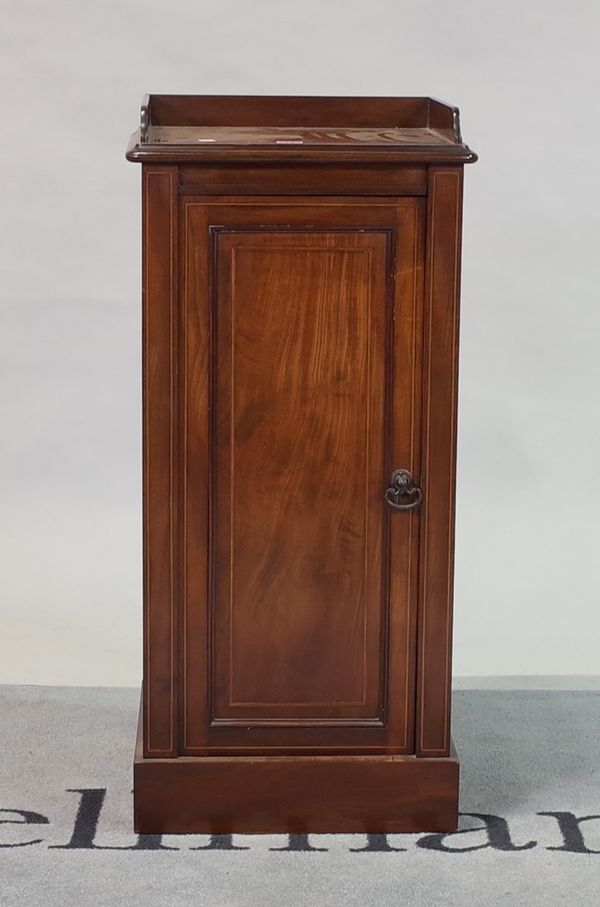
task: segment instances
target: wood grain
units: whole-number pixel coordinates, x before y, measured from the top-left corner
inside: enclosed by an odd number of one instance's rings
[[[150,167],[143,170],[143,376],[143,427],[144,639],[144,678],[145,752],[147,756],[174,755],[177,751],[176,721],[177,629],[176,526],[176,403],[175,374],[177,265],[177,174],[173,167]]]
[[[418,552],[411,516],[399,516],[394,531],[399,554],[394,563],[393,601],[390,597],[388,542],[389,511],[381,502],[395,455],[406,455],[412,468],[420,406],[417,350],[420,324],[423,222],[421,201],[405,199],[370,207],[351,201],[285,206],[266,199],[260,203],[184,200],[185,239],[190,261],[211,263],[213,278],[187,277],[184,310],[201,310],[187,320],[212,324],[211,404],[188,408],[188,439],[203,439],[204,450],[197,462],[188,451],[186,473],[196,492],[187,498],[187,533],[192,533],[186,564],[186,677],[185,752],[189,754],[267,747],[345,748],[403,752],[411,745],[412,692],[414,681],[415,570],[407,568]],[[208,536],[213,554],[212,580],[208,585],[198,552],[206,531],[198,510],[208,457],[213,492]],[[401,406],[388,394],[388,376],[395,370],[405,399]],[[209,664],[197,657],[211,632]],[[391,418],[394,404],[398,423],[392,451]],[[388,626],[394,632],[394,651],[389,653]],[[387,669],[398,671],[390,691]],[[216,415],[213,425],[204,423],[209,409]],[[231,577],[239,590],[232,606]],[[391,717],[384,715],[388,695],[391,703]],[[363,226],[368,211],[372,226]],[[190,363],[199,361],[190,348]]]
[[[152,95],[150,100],[151,108],[151,123],[164,126],[206,126],[275,127],[293,124],[304,127],[335,126],[347,127],[384,128],[397,126],[411,128],[428,125],[430,116],[430,98],[361,97],[245,96]],[[442,105],[446,110],[446,126],[452,128],[451,107]]]
[[[134,830],[143,834],[258,834],[451,832],[457,828],[459,765],[455,751],[446,758],[417,758],[413,756],[247,756],[149,759],[142,756],[141,736],[139,732],[134,767]]]
[[[381,551],[384,513],[380,504],[383,470],[388,235],[384,232],[275,231],[215,232],[217,280],[215,473],[213,720],[238,717],[240,725],[256,723],[253,719],[299,719],[359,717],[382,721],[379,669],[383,586]]]
[[[462,183],[462,168],[432,169],[430,176],[426,270],[427,278],[425,314],[424,355],[425,375],[423,437],[424,506],[422,516],[421,553],[421,578],[417,704],[416,753],[423,755],[447,755],[450,747],[450,717],[455,485],[456,461],[460,250]]]
[[[450,738],[450,709],[462,164],[477,158],[461,140],[457,109],[429,98],[226,98],[152,95],[146,103],[147,135],[135,134],[126,156],[143,162],[143,303],[144,681],[134,773],[136,830],[147,833],[451,831],[457,822],[458,762]],[[421,510],[392,512],[383,501],[392,470],[407,468],[424,493]]]
[[[348,165],[332,168],[322,164],[307,164],[300,166],[282,161],[266,165],[255,165],[207,164],[202,167],[183,165],[179,168],[180,191],[181,195],[236,195],[240,194],[288,196],[307,195],[368,195],[401,196],[426,195],[428,169],[424,166],[409,167],[392,165],[375,167],[363,164]]]
[[[168,96],[152,95],[142,106],[140,129],[132,136],[127,152],[128,160],[145,162],[274,161],[299,162],[320,161],[338,165],[341,161],[374,162],[464,163],[476,160],[476,156],[462,141],[458,124],[459,114],[456,108],[430,98],[303,97]]]

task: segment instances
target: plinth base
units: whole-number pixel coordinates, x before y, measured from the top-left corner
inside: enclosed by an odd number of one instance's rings
[[[455,750],[448,758],[419,758],[412,756],[260,756],[152,758],[143,758],[141,733],[138,729],[134,769],[134,826],[137,833],[200,833],[217,834],[240,833],[357,833],[448,832],[457,829],[459,765]]]

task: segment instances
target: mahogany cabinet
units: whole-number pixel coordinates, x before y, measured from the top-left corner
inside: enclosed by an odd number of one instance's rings
[[[459,272],[463,165],[477,158],[461,140],[457,108],[425,98],[198,97],[155,95],[146,99],[126,157],[142,164],[143,236],[144,670],[140,726],[134,766],[135,825],[139,832],[375,832],[451,830],[457,823],[458,763],[450,738],[450,701]]]

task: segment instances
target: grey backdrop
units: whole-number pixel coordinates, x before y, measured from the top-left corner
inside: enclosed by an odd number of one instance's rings
[[[340,0],[226,2],[111,0],[102,2],[12,0],[5,9],[0,44],[2,142],[0,388],[1,398],[0,683],[137,684],[140,675],[139,248],[139,169],[123,160],[144,92],[434,95],[461,106],[465,138],[480,154],[480,162],[466,171],[461,369],[455,671],[459,674],[594,674],[599,672],[599,482],[600,436],[597,411],[600,256],[598,169],[598,5],[592,2],[400,2]]]

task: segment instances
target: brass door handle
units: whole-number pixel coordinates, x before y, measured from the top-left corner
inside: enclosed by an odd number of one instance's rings
[[[411,510],[417,508],[421,504],[423,496],[422,490],[418,485],[414,485],[411,473],[405,469],[395,469],[391,476],[390,485],[387,489],[384,496],[386,502],[393,510]]]

